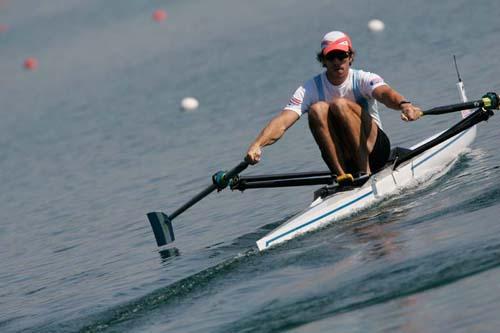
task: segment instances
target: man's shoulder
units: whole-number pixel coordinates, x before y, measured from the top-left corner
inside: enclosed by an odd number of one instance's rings
[[[381,76],[377,74],[372,72],[360,69],[356,69],[352,68],[351,71],[352,69],[353,74],[357,74],[359,76],[364,78],[365,77],[371,77],[375,75],[377,76]]]
[[[384,79],[379,75],[375,73],[362,70],[353,70],[354,75],[356,75],[360,81],[364,82],[370,85],[371,86],[377,86],[384,83]]]

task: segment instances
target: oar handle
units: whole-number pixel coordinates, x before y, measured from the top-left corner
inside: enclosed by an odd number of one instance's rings
[[[459,111],[470,109],[483,107],[487,109],[497,109],[499,106],[500,100],[498,95],[493,92],[489,92],[482,97],[482,99],[478,100],[461,103],[444,106],[437,107],[421,112],[421,116],[430,115],[436,115],[449,113]]]
[[[249,163],[245,160],[244,160],[241,162],[235,167],[226,173],[226,178],[231,179],[238,174],[246,169],[249,165]]]

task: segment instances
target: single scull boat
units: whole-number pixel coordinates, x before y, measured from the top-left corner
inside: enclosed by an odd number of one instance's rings
[[[450,128],[427,139],[409,148],[394,148],[388,163],[385,168],[370,176],[359,177],[351,184],[341,186],[335,182],[335,176],[328,172],[312,172],[258,176],[238,177],[240,173],[249,166],[247,162],[243,161],[230,171],[220,171],[212,176],[212,184],[170,215],[160,212],[152,212],[147,215],[153,229],[158,246],[162,246],[174,241],[172,220],[203,198],[215,190],[219,191],[228,186],[233,190],[243,191],[250,188],[261,188],[312,185],[322,184],[326,185],[315,192],[313,202],[303,211],[257,241],[257,246],[261,251],[344,218],[373,205],[383,199],[405,188],[446,173],[459,156],[472,143],[476,136],[476,124],[487,119],[494,114],[492,110],[499,108],[499,96],[495,93],[487,93],[482,99],[468,102],[462,81],[459,75],[458,87],[462,103],[438,107],[422,112],[426,116],[461,111],[462,120]]]

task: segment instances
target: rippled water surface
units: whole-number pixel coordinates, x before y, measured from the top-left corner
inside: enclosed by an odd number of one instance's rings
[[[386,81],[423,108],[458,102],[452,55],[456,55],[469,96],[475,100],[488,91],[499,91],[500,23],[496,1],[395,1],[328,0],[174,1],[21,0],[0,2],[0,248],[0,332],[486,332],[495,332],[500,324],[500,233],[499,116],[479,125],[477,139],[446,175],[428,184],[408,190],[346,220],[263,253],[257,251],[255,241],[308,205],[316,188],[272,189],[214,193],[175,220],[176,243],[159,253],[145,215],[154,209],[171,212],[209,184],[213,172],[235,166],[263,125],[281,109],[297,86],[322,69],[314,59],[323,33],[341,29],[351,34],[357,53],[354,66],[381,74]],[[325,170],[305,119],[300,120],[277,145],[265,149],[262,163],[247,170],[247,174]],[[411,124],[402,123],[396,111],[382,110],[383,126],[394,144],[411,145],[457,121],[457,115],[430,117]],[[178,110],[181,98],[194,95],[200,102],[200,108],[191,113]],[[368,31],[367,22],[374,17],[385,21],[386,29],[379,34]],[[32,72],[22,69],[23,60],[36,56],[40,68]],[[158,24],[151,15],[158,8],[168,11],[168,19]]]

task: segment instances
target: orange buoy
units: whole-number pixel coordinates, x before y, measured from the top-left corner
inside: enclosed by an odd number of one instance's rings
[[[38,61],[37,59],[33,57],[28,57],[24,62],[24,67],[25,69],[33,71],[37,69],[38,67]]]
[[[158,22],[160,22],[164,21],[167,17],[167,12],[165,10],[159,9],[155,11],[154,11],[153,15],[153,19]]]

